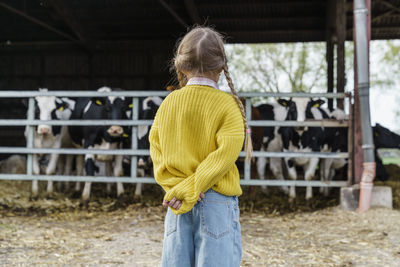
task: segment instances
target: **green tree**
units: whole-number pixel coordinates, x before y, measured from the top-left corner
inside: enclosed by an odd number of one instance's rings
[[[244,45],[238,44],[226,46],[227,55],[232,75],[240,91],[282,92],[300,92],[323,91],[326,86],[326,82],[325,43],[286,43],[284,44],[252,44]]]

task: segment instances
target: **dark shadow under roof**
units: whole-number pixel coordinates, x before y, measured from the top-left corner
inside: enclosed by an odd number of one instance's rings
[[[213,25],[220,31],[230,36],[229,43],[296,42],[321,41],[326,41],[326,25],[327,1],[313,0],[277,0],[273,1],[203,0],[81,0],[0,0],[0,43],[57,42],[75,40],[89,44],[101,41],[137,41],[142,40],[173,41],[186,32],[185,26],[206,21],[206,25]],[[400,0],[372,0],[372,39],[400,39]],[[353,1],[347,0],[345,4],[346,14],[346,40],[352,40],[353,11]],[[31,17],[45,24],[44,26],[30,20]]]

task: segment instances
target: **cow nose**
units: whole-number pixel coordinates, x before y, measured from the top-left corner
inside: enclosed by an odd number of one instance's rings
[[[117,136],[119,136],[123,134],[123,128],[119,126],[111,126],[108,131],[110,135]]]
[[[305,127],[304,126],[300,126],[295,129],[299,131],[304,131],[305,129]]]
[[[38,129],[38,133],[41,134],[49,134],[50,132],[50,127],[46,126],[39,126]]]
[[[145,163],[143,159],[141,157],[138,161],[138,167],[145,167]]]

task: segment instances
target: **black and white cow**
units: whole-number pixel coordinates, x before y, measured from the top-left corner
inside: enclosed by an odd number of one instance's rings
[[[157,111],[163,100],[161,97],[155,96],[150,97],[142,98],[139,99],[139,120],[153,120]],[[147,175],[152,176],[152,164],[150,156],[138,156],[137,168],[137,172],[139,177],[144,177],[147,173]],[[144,125],[140,125],[138,128],[138,149],[144,150],[150,148],[149,139],[148,141],[149,135],[150,126]],[[127,149],[131,148],[131,140],[130,136],[132,131],[131,126],[126,129],[127,134],[125,136],[130,138],[124,138],[123,141],[123,148]],[[124,176],[130,176],[131,164],[131,159],[129,155],[124,158]],[[141,196],[142,184],[138,183],[135,190],[135,196],[137,197]],[[131,114],[129,111],[128,117],[131,118]]]
[[[382,161],[377,152],[378,149],[383,148],[393,148],[400,149],[400,136],[397,134],[384,127],[377,122],[373,129],[373,136],[375,148],[376,171],[376,178],[382,181],[388,181],[389,175],[384,166]]]
[[[281,134],[283,146],[283,151],[288,152],[320,152],[323,146],[324,133],[322,127],[314,127],[301,126],[297,127],[282,127],[277,131]],[[320,110],[318,108],[325,102],[322,100],[314,100],[307,98],[294,98],[289,100],[279,99],[278,102],[287,109],[287,113],[286,120],[295,120],[293,121],[303,122],[309,119],[321,120],[323,118]],[[286,157],[284,159],[288,172],[289,178],[293,180],[297,180],[297,175],[296,166],[302,166],[304,170],[304,177],[306,181],[313,180],[319,162],[319,158],[296,158]],[[289,201],[293,201],[296,197],[295,186],[290,186],[289,197]],[[312,187],[306,187],[306,199],[308,200],[312,198]]]
[[[376,165],[376,178],[381,181],[385,181],[388,180],[389,176],[384,166],[382,161],[377,152],[377,149],[384,148],[395,148],[400,149],[400,136],[377,123],[373,128],[373,134],[375,150],[374,149]],[[348,130],[347,128],[337,128],[333,127],[332,130],[334,132],[325,136],[331,136],[329,143],[330,148],[329,152],[348,152],[348,142],[347,138]],[[322,167],[323,174],[321,174],[322,180],[329,181],[333,178],[337,169],[344,167],[347,161],[346,159],[324,159],[323,169]],[[330,113],[330,118],[336,119],[340,121],[346,119],[345,113],[341,109],[337,109]],[[323,191],[326,196],[328,191],[326,187]]]
[[[123,127],[117,125],[107,126],[72,126],[68,128],[75,147],[82,147],[89,150],[85,157],[85,167],[86,175],[93,177],[98,169],[95,163],[96,160],[106,162],[106,176],[123,176],[123,170],[122,165],[123,155],[96,155],[90,152],[91,149],[117,149],[121,147],[122,138],[124,131]],[[108,97],[78,98],[71,119],[86,120],[122,120],[127,119],[126,113],[129,108],[129,100],[126,100],[125,97],[115,97],[112,96]],[[82,203],[86,205],[90,198],[91,182],[86,182],[82,195]],[[117,183],[117,196],[120,197],[124,191],[122,183]],[[97,90],[100,92],[109,92],[112,90],[108,87],[103,87]],[[107,191],[110,191],[110,184],[107,184]]]
[[[323,147],[322,152],[336,152],[336,153],[348,151],[348,128],[342,127],[324,127],[324,136]],[[342,158],[340,159],[327,158],[325,159],[321,159],[320,164],[321,162],[320,173],[321,181],[331,181],[335,175],[336,170],[343,168],[347,164],[347,159]],[[336,109],[331,112],[325,108],[319,108],[322,114],[324,119],[334,119],[338,121],[342,121],[347,119],[347,116],[344,111],[340,109]],[[327,196],[329,192],[329,187],[321,187],[320,192]]]
[[[376,124],[373,128],[373,134],[374,144],[376,149],[385,148],[393,148],[400,149],[400,135],[397,134],[384,127],[378,123],[376,123]]]
[[[259,151],[278,152],[282,152],[283,146],[281,135],[278,132],[279,127],[262,127],[262,143]],[[269,103],[265,104],[262,104],[255,107],[258,111],[262,120],[268,120],[285,121],[287,114],[287,108],[278,103]],[[275,178],[279,180],[284,180],[282,165],[282,159],[273,157],[268,159],[269,161],[269,166]],[[257,169],[258,175],[263,181],[265,178],[265,170],[267,162],[267,158],[263,157],[257,157]],[[281,187],[285,193],[288,193],[288,187]],[[265,193],[266,189],[266,186],[262,186],[262,189]]]
[[[389,176],[384,166],[382,161],[377,152],[377,149],[382,148],[400,148],[400,136],[394,133],[377,123],[373,128],[375,150],[376,172],[376,178],[379,180],[384,181],[388,180]],[[325,128],[324,134],[328,144],[328,148],[327,152],[348,152],[348,128],[331,127],[333,128]],[[336,170],[344,167],[347,162],[346,159],[322,159],[321,180],[325,181],[329,181],[333,179]],[[346,115],[342,109],[336,109],[330,113],[329,117],[340,121],[346,119]],[[326,195],[328,194],[328,188],[326,187],[320,190]]]
[[[60,98],[52,96],[40,96],[35,98],[35,119],[46,121],[47,120],[69,120],[75,105],[75,101],[67,98]],[[34,136],[34,148],[52,148],[71,147],[72,143],[66,126],[51,126],[44,124],[42,124],[35,127]],[[45,172],[46,175],[52,175],[56,173],[57,163],[58,165],[59,154],[51,154]],[[63,170],[59,170],[59,173],[69,175],[72,167],[72,156],[68,156]],[[40,164],[38,154],[33,154],[33,173],[36,175],[40,174]],[[32,197],[37,199],[38,193],[38,181],[33,179],[32,186]],[[50,195],[53,193],[53,181],[48,181],[47,190],[47,194]],[[25,128],[25,138],[28,134],[28,127]],[[44,92],[48,89],[39,89],[40,91]]]

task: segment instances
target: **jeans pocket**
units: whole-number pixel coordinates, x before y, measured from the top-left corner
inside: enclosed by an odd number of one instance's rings
[[[228,234],[230,230],[231,218],[230,214],[231,212],[230,206],[228,202],[224,202],[208,200],[203,200],[200,207],[201,209],[201,227],[202,231],[208,235],[213,238],[218,239]]]
[[[165,228],[166,236],[168,236],[175,232],[176,232],[177,228],[177,215],[175,215],[169,208],[166,215],[165,224]]]

